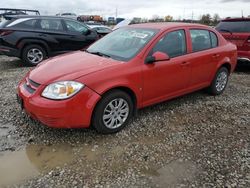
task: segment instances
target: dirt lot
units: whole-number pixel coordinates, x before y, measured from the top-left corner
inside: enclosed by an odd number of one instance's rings
[[[93,130],[58,130],[48,128],[26,117],[20,110],[15,98],[16,86],[18,82],[30,68],[21,67],[19,60],[0,56],[0,171],[0,187],[8,186],[15,187],[129,187],[250,187],[250,67],[244,67],[232,75],[227,89],[223,95],[215,97],[210,96],[201,91],[170,101],[141,110],[133,122],[120,133],[113,135],[99,135]]]

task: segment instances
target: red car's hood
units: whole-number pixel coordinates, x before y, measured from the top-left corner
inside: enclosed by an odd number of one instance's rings
[[[66,54],[56,57],[52,58],[44,62],[39,65],[29,73],[29,78],[35,82],[41,84],[48,84],[52,82],[60,81],[73,80],[91,73],[102,70],[108,67],[113,66],[120,64],[118,61],[113,60],[109,58],[106,58],[80,51],[79,51],[68,54]]]

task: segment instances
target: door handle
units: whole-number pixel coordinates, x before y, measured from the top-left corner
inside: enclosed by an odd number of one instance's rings
[[[215,54],[211,57],[216,58],[220,57],[220,55],[219,54]]]
[[[190,62],[185,62],[187,61],[183,62],[182,61],[181,66],[189,66],[190,64]]]
[[[44,37],[46,37],[46,34],[39,34],[39,36]]]

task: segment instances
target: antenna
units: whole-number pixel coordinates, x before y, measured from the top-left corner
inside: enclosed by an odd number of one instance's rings
[[[244,17],[243,10],[241,10],[242,18]]]

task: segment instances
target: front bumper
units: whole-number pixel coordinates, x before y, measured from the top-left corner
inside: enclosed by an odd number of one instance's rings
[[[44,98],[40,94],[46,86],[39,86],[37,90],[33,93],[30,93],[25,85],[26,83],[26,79],[19,84],[18,89],[18,96],[22,102],[24,110],[33,118],[37,120],[50,127],[57,128],[88,128],[91,123],[91,119],[94,108],[101,96],[97,94],[97,93],[85,86],[81,91],[71,98],[66,100],[52,100]]]

